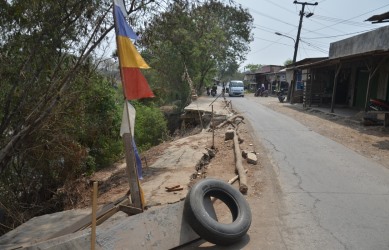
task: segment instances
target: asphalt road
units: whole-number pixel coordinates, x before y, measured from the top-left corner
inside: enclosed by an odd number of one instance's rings
[[[266,149],[275,174],[274,182],[279,186],[277,198],[278,208],[275,223],[278,238],[266,245],[272,249],[389,249],[389,170],[377,163],[364,157],[340,144],[312,131],[295,120],[289,117],[269,109],[260,104],[267,99],[247,96],[243,98],[230,98],[233,102],[234,108],[240,111],[251,124],[257,139]],[[253,220],[264,220],[254,216]],[[255,241],[251,234],[250,239]]]

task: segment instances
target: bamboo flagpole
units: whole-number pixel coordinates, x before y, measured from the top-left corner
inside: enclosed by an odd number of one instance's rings
[[[123,86],[123,93],[125,101],[123,116],[123,122],[126,123],[126,128],[122,135],[125,148],[125,152],[128,177],[131,193],[131,201],[134,206],[143,210],[145,203],[143,193],[140,184],[139,179],[141,168],[141,161],[137,165],[135,150],[136,149],[135,142],[133,138],[133,130],[131,127],[135,121],[135,114],[132,123],[130,117],[131,117],[130,110],[135,110],[127,100],[132,100],[144,98],[154,97],[154,96],[146,80],[140,70],[150,68],[136,49],[131,39],[136,40],[138,37],[126,21],[127,14],[123,0],[113,0],[113,12],[115,27],[117,48],[122,86]]]

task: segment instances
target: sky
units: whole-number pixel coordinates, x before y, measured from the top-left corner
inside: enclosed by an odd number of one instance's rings
[[[384,26],[389,25],[389,23],[373,24],[364,20],[374,15],[381,14],[389,11],[389,0],[331,0],[303,1],[299,0],[300,3],[319,3],[315,6],[305,5],[304,14],[313,13],[313,16],[303,18],[301,33],[297,56],[297,61],[307,58],[316,57],[327,57],[330,43],[338,41]],[[292,60],[294,51],[294,41],[297,36],[298,27],[300,18],[299,13],[302,8],[302,4],[294,4],[292,0],[235,0],[235,2],[242,5],[242,7],[248,10],[254,19],[254,40],[250,45],[251,50],[247,55],[247,60],[241,64],[241,68],[248,64],[277,65],[283,65],[286,60]],[[275,32],[280,33],[289,37],[276,35]]]

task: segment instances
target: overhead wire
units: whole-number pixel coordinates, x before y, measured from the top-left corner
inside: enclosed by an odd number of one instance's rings
[[[389,3],[385,5],[375,9],[353,17],[348,19],[342,19],[329,17],[318,15],[314,15],[315,19],[309,21],[325,26],[315,30],[310,30],[303,28],[302,29],[306,35],[308,33],[318,34],[318,37],[306,37],[302,36],[300,40],[303,44],[305,53],[307,53],[306,50],[313,50],[328,55],[329,43],[325,42],[317,41],[314,43],[305,40],[316,39],[328,39],[350,35],[357,34],[373,30],[375,29],[372,29],[349,33],[336,35],[329,35],[317,32],[317,31],[332,27],[338,24],[342,24],[359,27],[365,27],[370,26],[359,22],[351,21],[351,20],[385,7],[389,5]],[[298,28],[298,26],[284,21],[275,17],[254,9],[248,8],[251,12],[259,15],[276,21],[289,26],[295,28],[287,33],[281,32],[287,35]],[[276,44],[279,44],[289,46],[294,46],[280,42],[279,42],[282,38],[274,41],[272,40],[261,38],[256,36],[255,38],[264,41],[269,42],[269,44],[251,53],[257,53],[266,49]],[[301,11],[296,7],[296,13],[276,3],[269,0],[264,0],[267,2],[278,7],[279,8],[291,13],[295,14]],[[255,25],[255,29],[257,29],[269,33],[273,33],[278,32],[271,28],[264,26],[259,25]],[[333,25],[326,25],[318,21],[335,22]],[[337,29],[331,28],[336,31],[341,32],[343,31]],[[323,0],[318,2],[321,3],[327,0]],[[308,7],[307,10],[312,11]]]
[[[374,28],[374,29],[365,30],[356,32],[348,33],[340,35],[329,36],[321,37],[304,37],[304,39],[317,39],[332,38],[338,37],[351,35],[363,33],[375,30],[375,29],[379,29],[378,28]]]
[[[259,11],[255,10],[251,8],[250,9],[250,10],[257,14],[262,15],[266,17],[277,21],[287,25],[290,26],[297,28],[299,26],[295,25],[294,25],[279,19],[266,14]]]
[[[303,43],[304,43],[320,52],[327,54],[328,54],[329,51],[318,46],[311,43],[307,42],[303,40],[299,40]]]
[[[254,54],[264,50],[274,45],[284,38],[281,37],[275,41],[271,41],[269,39],[269,42],[272,42],[270,44],[266,45],[266,46],[259,49],[253,52],[252,53]],[[295,29],[293,29],[288,32],[287,33],[287,34],[293,31]],[[256,38],[262,40],[262,38],[258,38],[258,37]]]
[[[319,29],[317,30],[321,30],[326,28],[331,27],[335,25],[340,24],[353,19],[357,18],[372,12],[383,8],[389,6],[389,4],[387,4],[385,5],[370,11],[364,13],[353,17],[348,19],[337,22],[331,25],[329,25]]]
[[[314,15],[310,18],[317,19],[330,22],[336,22],[348,25],[360,27],[367,27],[372,25],[370,24],[358,22],[342,19],[331,17],[324,16],[320,15]]]
[[[278,7],[282,9],[287,11],[288,12],[295,14],[297,14],[295,12],[288,9],[284,7],[269,0],[265,0],[265,1]]]

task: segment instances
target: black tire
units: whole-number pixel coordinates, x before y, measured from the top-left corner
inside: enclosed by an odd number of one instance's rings
[[[236,189],[227,183],[223,181],[215,179],[204,179],[195,184],[189,192],[186,197],[184,205],[184,215],[193,230],[202,238],[212,243],[219,245],[230,245],[240,240],[247,232],[251,224],[252,217],[250,208],[244,196]],[[232,217],[232,223],[228,224],[223,224],[218,222],[213,208],[209,209],[209,204],[213,205],[210,200],[211,196],[221,200],[230,210]]]

